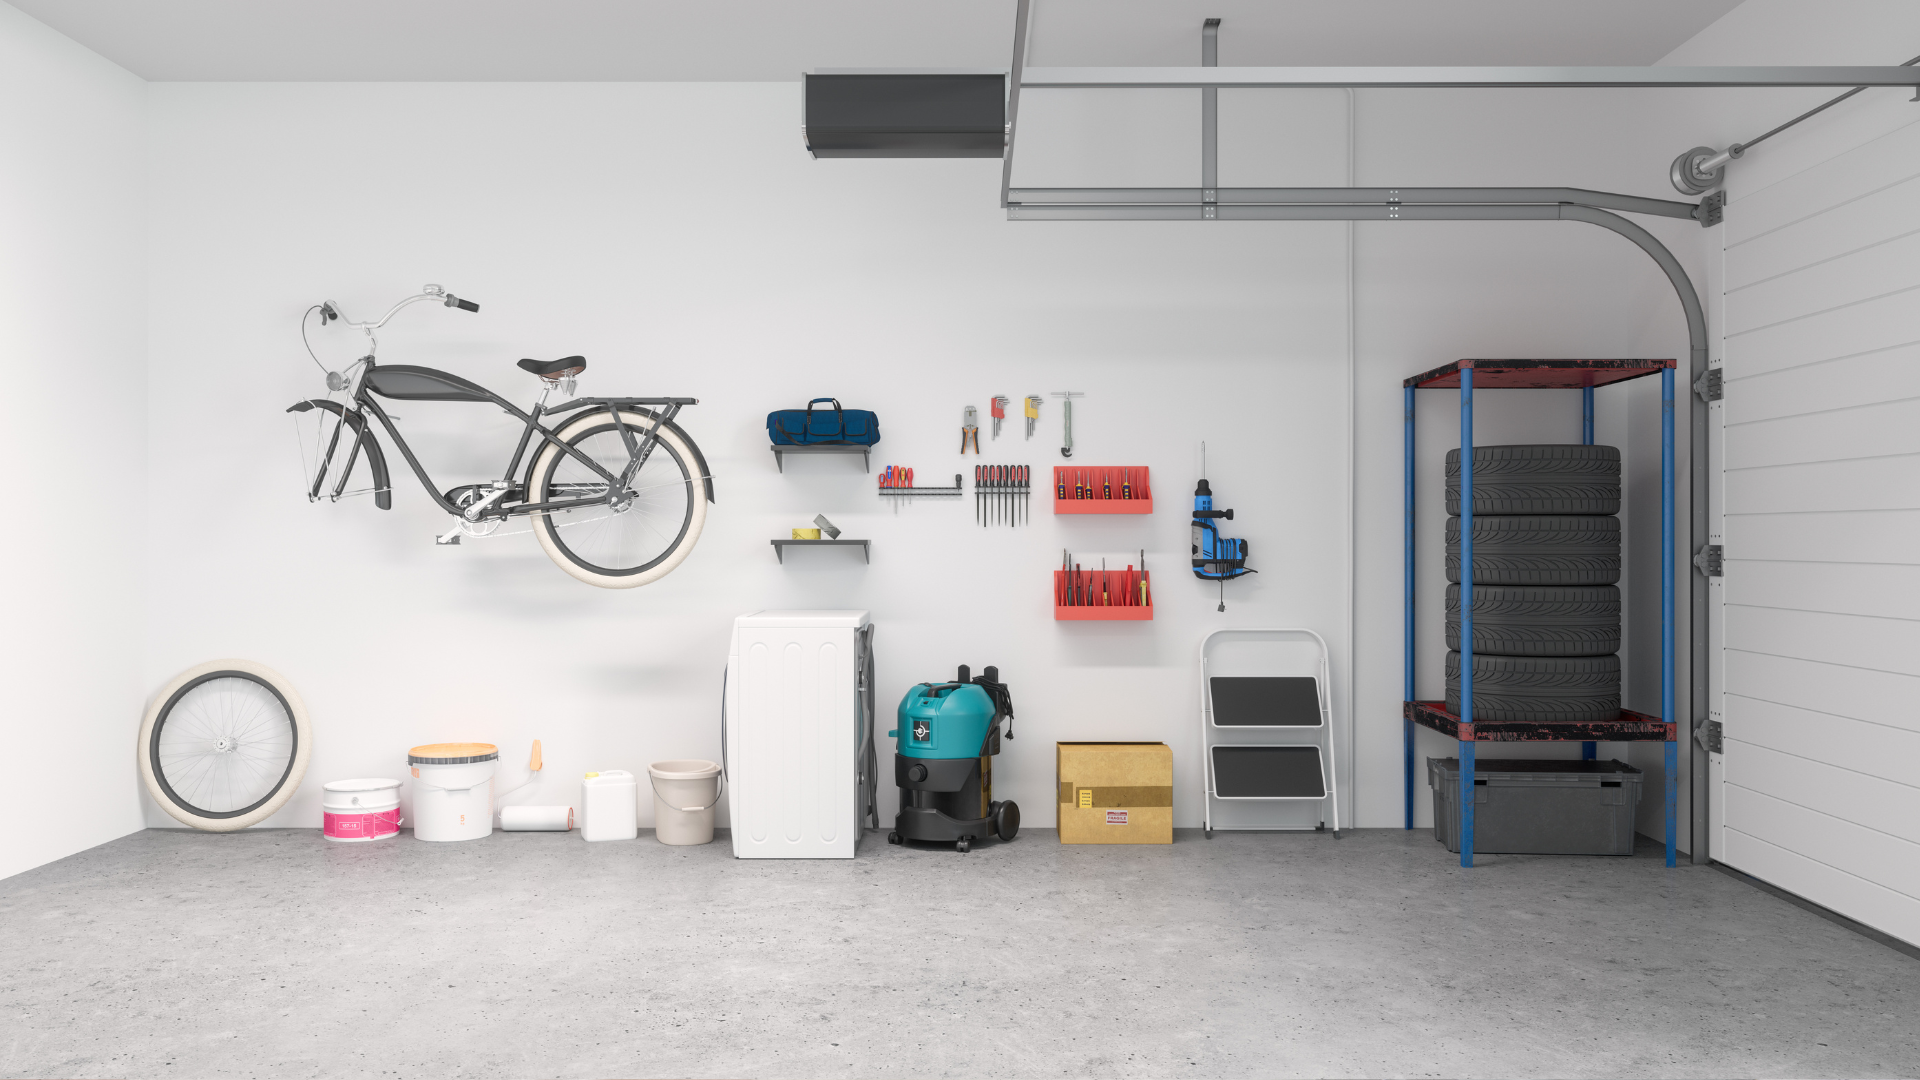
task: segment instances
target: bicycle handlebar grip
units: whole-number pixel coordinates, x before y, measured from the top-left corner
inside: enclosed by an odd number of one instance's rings
[[[480,309],[478,304],[462,299],[454,298],[454,305],[460,309],[477,313]]]

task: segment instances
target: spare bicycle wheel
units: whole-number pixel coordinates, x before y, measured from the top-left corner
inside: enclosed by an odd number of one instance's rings
[[[235,831],[260,822],[281,808],[297,790],[306,770],[313,742],[303,702],[284,678],[269,668],[247,660],[229,659],[204,663],[179,674],[157,694],[141,725],[138,747],[140,773],[152,797],[170,816],[192,827],[209,831]]]

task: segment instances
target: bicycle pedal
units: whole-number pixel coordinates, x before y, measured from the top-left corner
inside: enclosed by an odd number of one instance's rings
[[[461,544],[462,537],[456,534],[450,537],[444,536],[436,536],[434,542],[438,546],[457,546]]]

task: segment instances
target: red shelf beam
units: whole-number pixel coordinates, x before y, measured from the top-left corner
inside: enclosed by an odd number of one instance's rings
[[[1537,388],[1575,389],[1601,386],[1656,374],[1677,367],[1674,359],[1602,359],[1580,360],[1530,359],[1461,359],[1405,379],[1403,385],[1409,388],[1459,388],[1461,369],[1474,371],[1474,389]]]
[[[1447,711],[1443,701],[1410,701],[1402,703],[1404,717],[1454,739],[1483,742],[1568,741],[1576,742],[1593,741],[1618,742],[1641,741],[1670,742],[1677,738],[1676,725],[1642,713],[1622,709],[1618,718],[1610,721],[1478,721],[1468,724],[1461,722],[1458,716]]]

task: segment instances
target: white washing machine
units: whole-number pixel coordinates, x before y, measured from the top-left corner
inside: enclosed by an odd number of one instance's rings
[[[877,781],[873,739],[872,625],[867,611],[817,610],[813,611],[764,611],[736,617],[728,661],[723,704],[723,764],[726,770],[733,851],[737,858],[852,858],[866,818],[878,825],[874,791]]]

